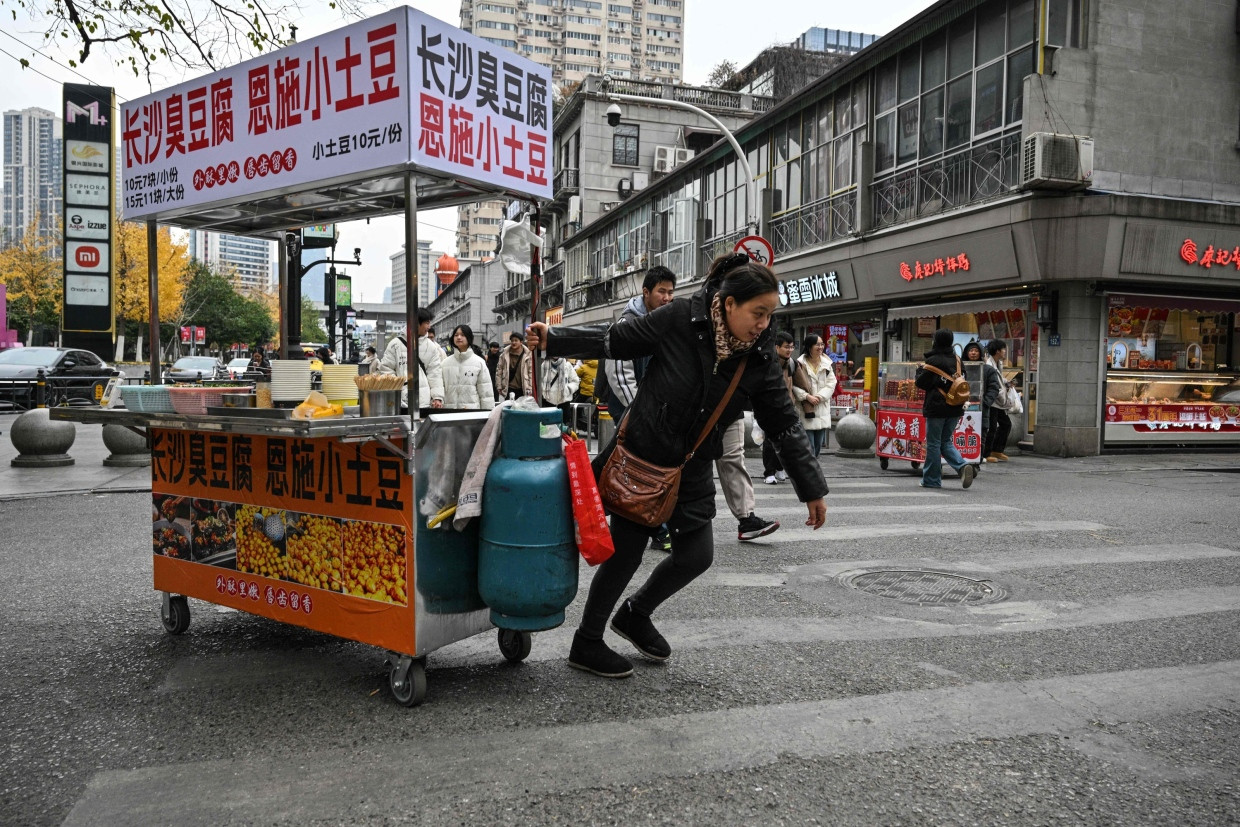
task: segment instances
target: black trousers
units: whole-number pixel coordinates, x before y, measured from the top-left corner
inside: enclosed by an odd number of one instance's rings
[[[612,514],[611,533],[615,549],[613,556],[601,564],[591,583],[578,632],[586,639],[601,640],[608,621],[615,607],[640,565],[652,530]],[[646,581],[631,598],[633,608],[637,613],[649,616],[660,605],[709,568],[713,560],[713,540],[711,524],[707,522],[689,530],[672,533],[672,553],[662,559]]]
[[[778,471],[783,471],[784,469],[775,446],[774,440],[768,436],[764,439],[762,447],[763,473],[764,477],[772,476]]]
[[[1007,412],[1001,408],[991,407],[989,411],[989,422],[986,432],[983,449],[983,458],[993,453],[1004,452],[1011,430],[1012,424]]]

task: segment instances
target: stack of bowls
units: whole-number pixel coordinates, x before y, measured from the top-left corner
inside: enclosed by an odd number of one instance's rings
[[[273,402],[302,402],[311,393],[311,371],[310,362],[305,360],[271,360],[272,371],[271,376],[271,397]]]
[[[340,365],[324,365],[322,372],[322,392],[330,402],[345,405],[358,405],[358,388],[354,380],[359,374],[357,364],[342,364]]]

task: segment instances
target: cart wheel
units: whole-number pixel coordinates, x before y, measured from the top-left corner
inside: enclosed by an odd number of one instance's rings
[[[880,457],[879,462],[881,470],[887,470],[889,466],[889,460],[885,457]]]
[[[403,706],[413,707],[421,704],[425,698],[427,686],[424,660],[402,656],[389,670],[389,683],[394,699]]]
[[[510,662],[515,663],[523,661],[530,654],[532,643],[532,634],[527,632],[503,629],[498,629],[498,643],[501,654]]]
[[[179,635],[185,632],[189,627],[191,618],[187,598],[180,595],[169,595],[165,594],[160,614],[162,624],[168,633],[174,635]]]
[[[920,471],[922,466],[921,462],[912,462],[911,465],[912,470],[916,471]]]

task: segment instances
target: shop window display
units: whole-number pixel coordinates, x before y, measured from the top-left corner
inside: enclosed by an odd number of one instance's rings
[[[1116,297],[1108,305],[1104,349],[1107,367],[1104,415],[1107,440],[1120,441],[1163,432],[1182,434],[1240,433],[1240,406],[1223,398],[1220,391],[1237,381],[1237,313],[1213,311],[1206,301],[1199,310],[1162,305],[1122,302]]]

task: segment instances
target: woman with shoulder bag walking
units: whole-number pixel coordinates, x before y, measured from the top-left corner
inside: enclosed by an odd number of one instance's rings
[[[543,323],[531,323],[526,342],[553,355],[630,360],[653,355],[639,391],[622,419],[616,438],[601,451],[594,465],[597,477],[621,439],[624,452],[647,464],[680,470],[679,486],[668,522],[672,537],[672,551],[615,614],[609,626],[649,660],[666,661],[672,649],[649,618],[659,606],[705,571],[713,560],[712,521],[716,514],[713,463],[722,453],[723,432],[750,405],[761,428],[779,444],[779,454],[798,497],[808,508],[807,524],[816,529],[825,522],[827,485],[813,457],[768,340],[771,315],[779,307],[777,282],[773,272],[741,253],[714,260],[702,288],[689,298],[679,298],[646,314],[605,327],[549,327]],[[639,566],[650,535],[649,527],[613,512],[610,528],[616,552],[595,573],[569,655],[569,666],[605,677],[622,678],[632,675],[632,664],[602,640],[610,615]]]
[[[985,390],[983,397],[983,405],[988,407],[989,416],[983,446],[983,454],[987,462],[1004,462],[1010,458],[1003,451],[1010,435],[1012,424],[1008,414],[1009,396],[1015,389],[1003,379],[1002,368],[1006,353],[1005,341],[996,339],[990,341],[986,347],[987,355],[984,366]]]
[[[812,454],[816,459],[824,446],[829,443],[829,430],[831,426],[830,404],[837,385],[837,380],[831,359],[824,355],[824,343],[820,335],[811,333],[803,339],[801,355],[798,359],[793,379],[794,384],[793,393],[802,406],[801,415],[804,426],[809,437]]]
[[[947,399],[955,378],[962,370],[962,364],[954,349],[952,332],[944,328],[934,332],[931,350],[926,353],[924,362],[915,372],[915,385],[925,391],[923,414],[926,420],[925,444],[926,454],[920,486],[926,488],[942,488],[942,461],[946,462],[959,473],[963,488],[969,488],[974,481],[975,469],[962,458],[954,443],[954,433],[964,412],[964,402],[953,404]]]

